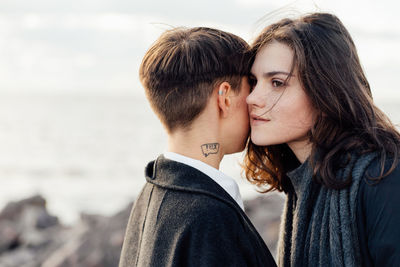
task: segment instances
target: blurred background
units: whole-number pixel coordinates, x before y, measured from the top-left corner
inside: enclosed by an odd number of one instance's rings
[[[264,27],[284,16],[295,16],[303,12],[325,11],[334,13],[341,19],[354,39],[363,66],[371,85],[376,103],[397,125],[400,121],[400,92],[399,87],[400,61],[400,2],[392,0],[320,1],[219,0],[187,1],[83,0],[79,1],[63,0],[1,0],[0,5],[0,210],[9,203],[40,194],[43,198],[33,198],[34,205],[46,205],[50,215],[58,218],[58,223],[71,230],[84,217],[81,213],[111,216],[131,205],[144,183],[143,171],[146,164],[166,149],[166,137],[157,119],[150,109],[138,79],[138,69],[142,58],[148,48],[163,31],[174,26],[209,26],[232,32],[251,42]],[[237,179],[243,196],[249,203],[261,195],[241,176],[239,164],[242,154],[235,154],[225,158],[220,169]],[[283,197],[273,193],[274,203],[280,207]],[[22,242],[20,237],[16,245],[5,244],[6,249],[18,247]],[[0,238],[11,235],[9,230],[0,230]],[[60,266],[53,262],[43,266]],[[0,258],[2,244],[0,240]]]

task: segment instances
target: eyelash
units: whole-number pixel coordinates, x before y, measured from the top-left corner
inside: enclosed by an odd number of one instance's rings
[[[273,87],[280,87],[284,86],[285,83],[279,80],[272,80],[272,83]],[[278,83],[278,85],[275,84]]]
[[[272,79],[271,83],[274,88],[277,88],[285,86],[286,83],[280,80],[274,79]],[[250,90],[252,91],[256,85],[257,83],[257,79],[254,77],[249,77],[248,81],[250,86]]]

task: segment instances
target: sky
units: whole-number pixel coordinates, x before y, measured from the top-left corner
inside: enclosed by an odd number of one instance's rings
[[[284,16],[291,16],[307,12],[321,11],[335,13],[349,30],[357,46],[362,64],[371,84],[375,98],[400,101],[400,92],[397,78],[400,73],[400,54],[398,50],[400,46],[400,2],[392,0],[374,1],[369,0],[343,1],[297,1],[227,0],[180,1],[176,0],[163,1],[107,0],[0,0],[0,93],[8,93],[12,92],[25,94],[52,93],[90,94],[95,93],[144,95],[138,80],[138,69],[142,58],[148,48],[163,31],[173,26],[209,26],[232,32],[251,42],[262,28]]]

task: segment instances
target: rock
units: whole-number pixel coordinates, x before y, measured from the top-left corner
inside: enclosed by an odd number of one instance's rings
[[[6,253],[1,254],[0,261],[0,266],[5,267],[39,267],[40,263],[36,260],[36,256],[35,252],[27,248],[20,248],[22,249],[13,250]]]
[[[9,221],[0,221],[0,237],[1,235],[0,242],[0,254],[5,251],[14,249],[14,248],[19,246],[19,232],[15,224]]]
[[[273,192],[275,193],[268,193],[264,195],[258,197],[244,202],[246,214],[248,215],[253,224],[260,234],[264,240],[270,250],[272,255],[275,257],[277,252],[277,243],[279,234],[280,220],[282,212],[284,201],[282,194]]]
[[[45,198],[41,197],[43,196],[37,195],[17,202],[11,202],[6,205],[0,213],[0,220],[6,219],[7,220],[15,221],[20,216],[24,209],[28,206],[33,206],[45,208],[46,204]]]
[[[57,217],[50,215],[46,208],[46,202],[44,198],[40,196],[35,196],[16,202],[12,202],[6,205],[0,213],[0,232],[1,236],[0,243],[0,266],[40,266],[40,264],[46,257],[50,253],[66,241],[59,237],[67,229],[60,225]]]
[[[81,224],[85,225],[87,230],[81,233],[80,237],[75,237],[73,241],[64,245],[57,250],[43,263],[43,267],[62,267],[66,266],[85,267],[100,267],[117,266],[118,264],[126,227],[132,206],[132,202],[125,209],[111,217],[97,215],[81,214]]]
[[[44,229],[50,227],[55,226],[59,224],[59,221],[57,217],[55,216],[50,215],[46,210],[42,210],[37,214],[38,216],[36,219],[36,228],[40,229]]]

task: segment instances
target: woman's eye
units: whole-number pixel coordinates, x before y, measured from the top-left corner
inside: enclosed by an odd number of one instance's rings
[[[280,87],[284,85],[285,84],[281,81],[277,80],[273,80],[272,83],[273,87]]]

